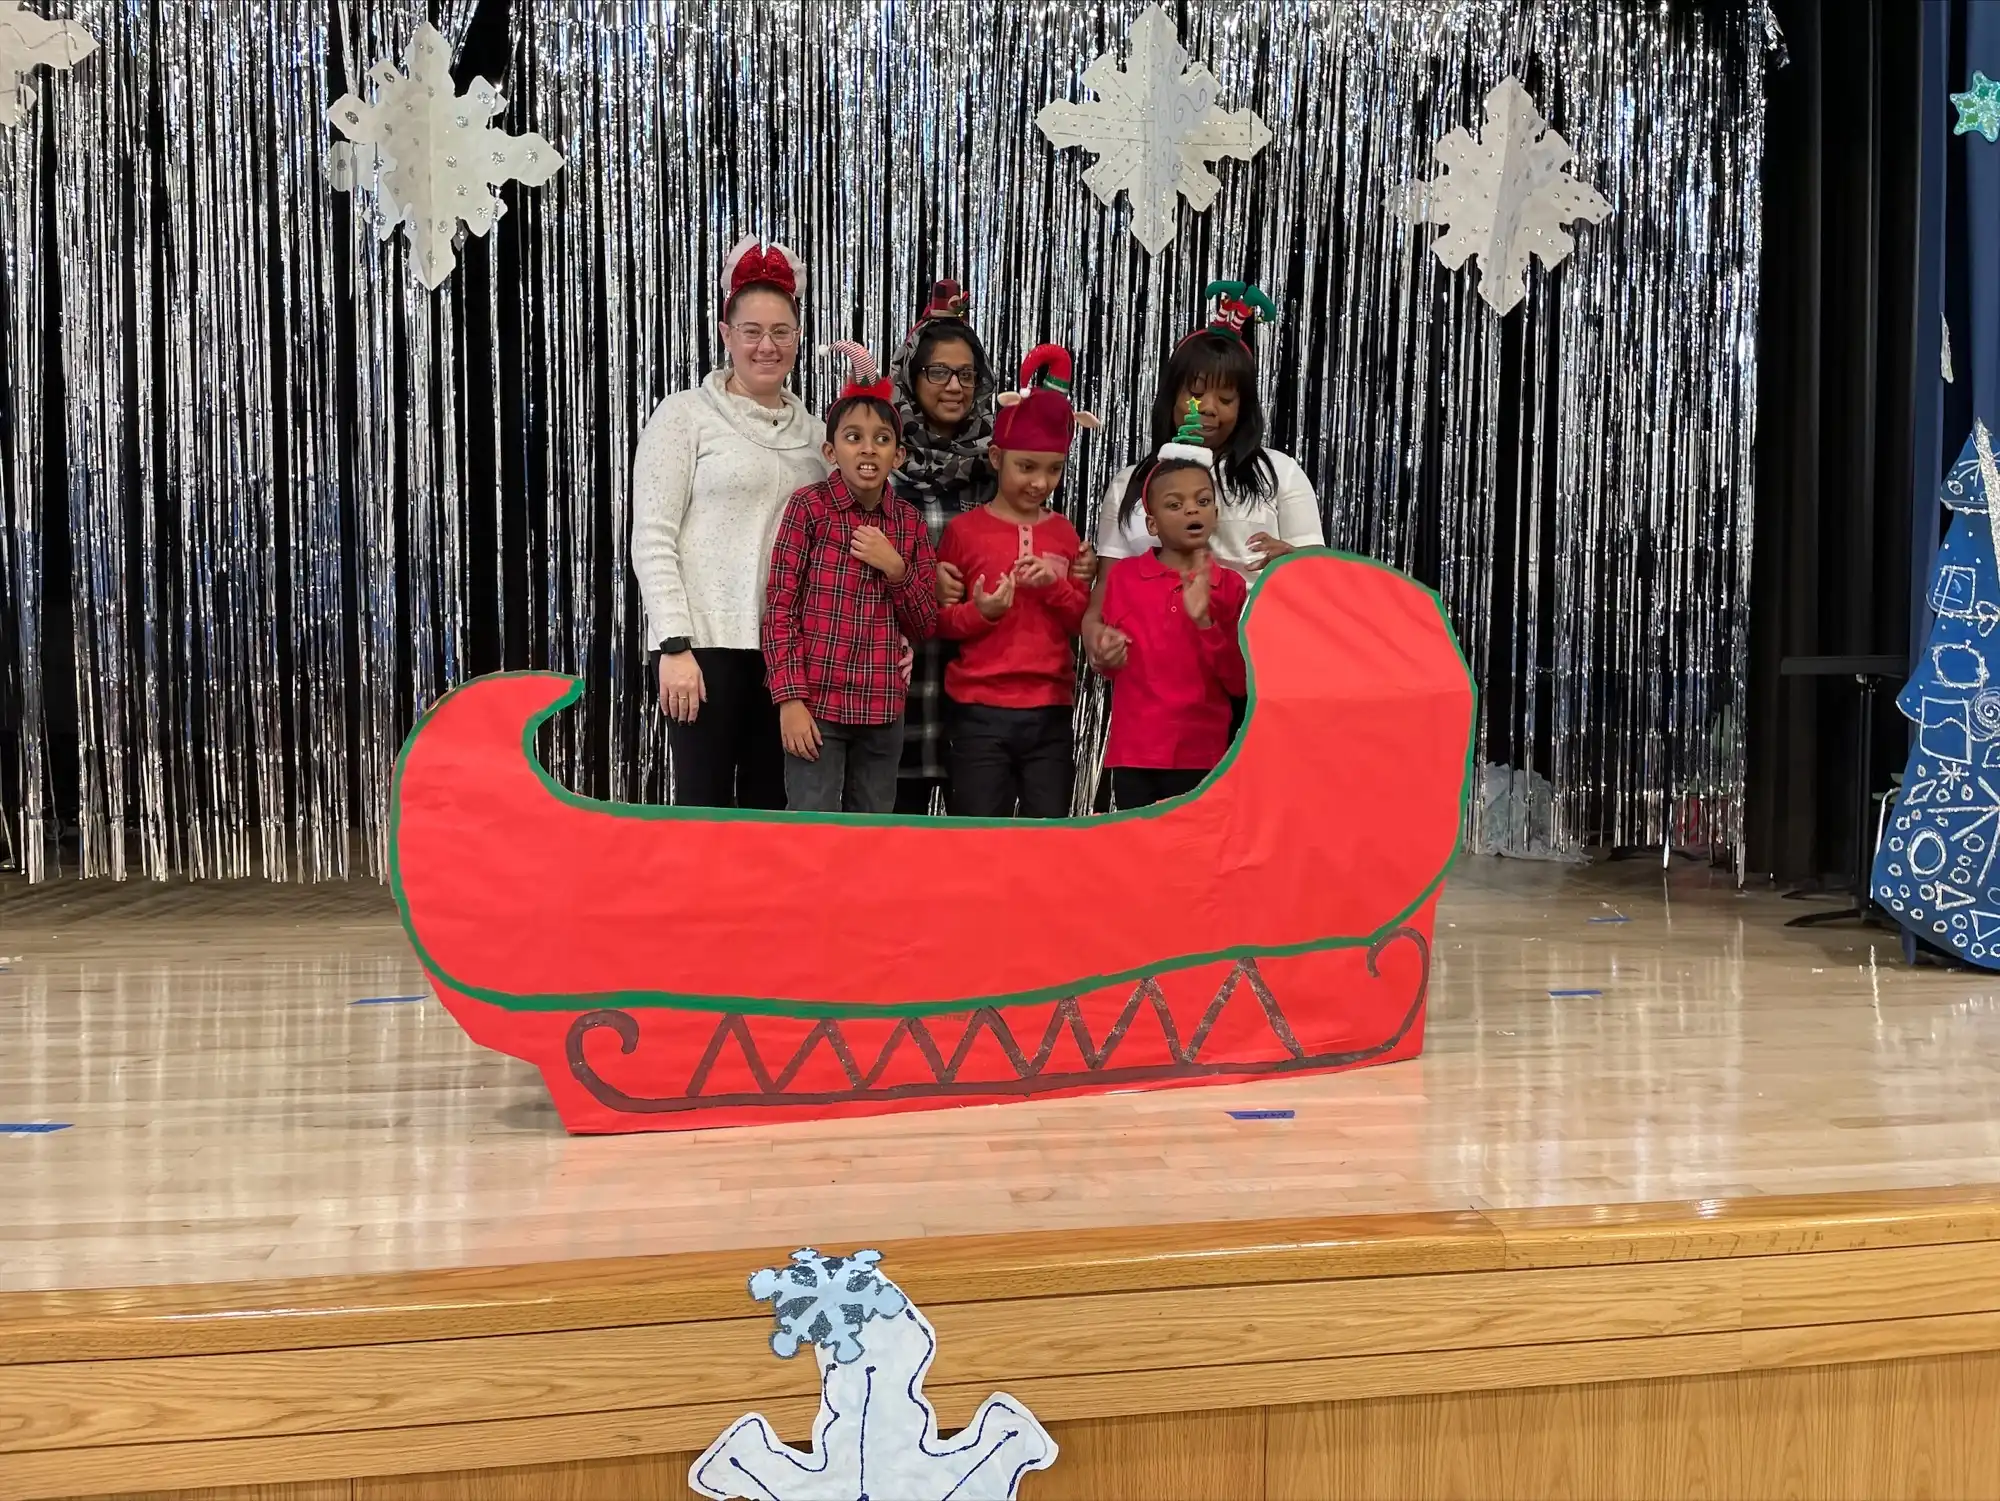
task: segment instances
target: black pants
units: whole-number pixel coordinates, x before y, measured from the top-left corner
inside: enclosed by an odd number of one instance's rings
[[[782,809],[787,805],[777,709],[767,691],[763,653],[757,650],[696,648],[693,653],[702,673],[706,694],[693,723],[669,722],[675,804],[683,806]]]
[[[949,811],[959,817],[1010,817],[1016,815],[1031,818],[1061,818],[1070,815],[1075,770],[1069,705],[1019,710],[955,703],[950,704]]]
[[[1191,792],[1208,775],[1207,771],[1117,767],[1111,769],[1111,780],[1116,806],[1120,811],[1146,806]]]

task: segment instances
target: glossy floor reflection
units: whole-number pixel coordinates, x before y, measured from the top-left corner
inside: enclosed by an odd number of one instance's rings
[[[1333,1076],[767,1129],[568,1139],[530,1068],[472,1046],[435,1000],[395,1000],[423,991],[423,978],[379,887],[0,886],[0,1123],[68,1129],[0,1135],[0,1289],[210,1280],[1115,1224],[1939,1185],[2000,1179],[2000,977],[1902,969],[1891,935],[1859,929],[1784,930],[1801,907],[1693,867],[1664,876],[1647,861],[1582,869],[1472,859],[1456,871],[1439,926],[1427,1054],[1419,1061]],[[1292,1109],[1291,1120],[1235,1121],[1228,1109]]]

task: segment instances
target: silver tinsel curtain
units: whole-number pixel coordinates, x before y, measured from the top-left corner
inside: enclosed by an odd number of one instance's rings
[[[662,798],[667,776],[626,559],[630,454],[650,409],[716,358],[714,265],[741,233],[784,239],[806,259],[809,336],[894,350],[934,275],[956,275],[1000,364],[1047,337],[1076,348],[1080,396],[1108,425],[1083,443],[1063,503],[1088,527],[1111,472],[1141,452],[1157,372],[1215,276],[1257,280],[1285,312],[1263,364],[1273,435],[1318,481],[1331,541],[1406,568],[1441,589],[1482,687],[1481,760],[1535,779],[1534,840],[1740,848],[1765,16],[1762,0],[1675,5],[1576,0],[1183,0],[1182,42],[1275,136],[1255,161],[1221,163],[1222,196],[1155,258],[1082,186],[1082,154],[1053,152],[1032,121],[1048,100],[1079,98],[1082,68],[1123,41],[1140,0],[335,0],[253,0],[47,0],[97,35],[101,51],[70,73],[39,75],[36,113],[0,140],[5,630],[0,807],[31,877],[56,871],[57,834],[75,824],[79,873],[320,878],[383,870],[393,755],[416,713],[456,680],[506,665],[585,673],[592,692],[546,747],[559,776],[598,795]],[[568,160],[545,188],[505,190],[511,212],[434,295],[326,182],[327,107],[428,18],[511,98],[506,128],[544,133]],[[1503,320],[1394,211],[1447,129],[1481,126],[1480,99],[1509,71],[1522,78],[1613,212]],[[1079,709],[1079,754],[1095,754],[1102,701]],[[799,384],[810,404],[831,390],[808,357]]]

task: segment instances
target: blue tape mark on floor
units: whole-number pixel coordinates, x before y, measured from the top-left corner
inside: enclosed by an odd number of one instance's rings
[[[1232,1118],[1241,1121],[1293,1119],[1296,1111],[1289,1109],[1268,1109],[1254,1110],[1231,1110],[1227,1112]]]
[[[1630,922],[1630,918],[1623,915],[1606,915],[1604,916],[1594,916],[1587,919],[1588,923],[1599,924],[1620,924]]]
[[[427,994],[387,996],[360,998],[349,1004],[360,1006],[399,1004],[421,1002],[429,998]]]
[[[1581,988],[1572,989],[1551,989],[1546,993],[1552,998],[1573,998],[1596,997],[1601,996],[1603,992],[1599,989]]]
[[[29,1123],[0,1122],[0,1135],[48,1134],[72,1128],[70,1123],[41,1122]]]

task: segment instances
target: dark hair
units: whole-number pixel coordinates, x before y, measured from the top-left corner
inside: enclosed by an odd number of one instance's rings
[[[1120,509],[1120,523],[1128,521],[1135,508],[1141,506],[1147,488],[1154,480],[1182,472],[1196,470],[1213,474],[1207,467],[1192,459],[1172,458],[1161,459],[1156,454],[1149,456],[1136,466]]]
[[[958,320],[940,317],[931,320],[922,325],[907,365],[913,400],[918,377],[923,367],[929,363],[937,345],[944,342],[963,341],[972,351],[975,370],[975,387],[981,390],[993,384],[993,374],[989,358],[982,343],[968,324]]]
[[[784,298],[790,307],[795,318],[799,316],[800,304],[795,293],[772,281],[758,280],[747,283],[730,294],[724,303],[723,318],[724,323],[731,321],[738,301],[755,292],[769,292]]]
[[[1276,475],[1264,452],[1265,418],[1257,391],[1255,359],[1238,337],[1206,331],[1182,341],[1162,371],[1151,417],[1152,448],[1155,453],[1175,438],[1185,414],[1178,400],[1179,392],[1190,385],[1228,386],[1239,396],[1238,419],[1227,444],[1215,454],[1215,471],[1231,496],[1263,500],[1276,491]],[[1121,525],[1129,522],[1142,501],[1145,478],[1152,465],[1150,460],[1136,469],[1118,510]]]
[[[861,394],[840,397],[828,409],[824,419],[824,428],[829,442],[840,421],[852,410],[863,406],[873,411],[887,423],[900,440],[902,428],[901,417],[892,403],[878,396]]]

